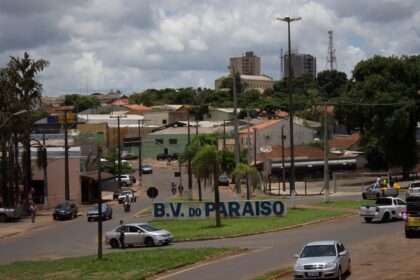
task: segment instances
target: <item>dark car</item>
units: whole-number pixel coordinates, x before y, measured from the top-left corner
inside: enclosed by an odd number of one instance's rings
[[[64,201],[64,202],[57,205],[54,209],[53,214],[53,218],[54,220],[61,219],[75,219],[77,216],[78,211],[75,203],[70,201]]]
[[[224,173],[220,175],[218,180],[219,184],[219,186],[229,186],[229,176],[228,178],[227,174]]]
[[[157,155],[157,160],[177,160],[178,156],[178,154],[176,153],[162,153]]]
[[[88,210],[87,215],[87,219],[89,223],[92,220],[98,220],[99,214],[99,209],[98,204],[95,204]],[[112,215],[113,211],[111,207],[107,204],[105,203],[103,204],[102,205],[102,218],[103,220],[112,219]]]

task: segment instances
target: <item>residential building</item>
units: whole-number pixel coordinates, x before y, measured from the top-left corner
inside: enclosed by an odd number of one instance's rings
[[[260,57],[256,56],[253,51],[247,51],[245,54],[240,57],[236,57],[230,58],[230,67],[234,69],[236,73],[238,73],[241,75],[245,75],[260,76],[261,74],[261,70]]]
[[[311,75],[312,77],[316,77],[317,70],[316,69],[316,58],[313,56],[309,54],[298,54],[297,52],[293,53],[293,51],[291,55],[291,60],[293,77],[299,77],[303,75]],[[284,69],[285,77],[288,77],[289,73],[289,61],[288,54],[284,54]]]
[[[144,118],[147,122],[147,124],[159,127],[174,123],[178,121],[186,121],[188,118],[188,113],[186,105],[160,105],[158,106],[152,106],[150,111],[144,113]]]
[[[233,111],[234,113],[234,108],[213,108],[208,111],[210,112],[203,116],[203,120],[206,121],[231,121],[235,118],[234,117]],[[241,110],[242,109],[238,108],[237,110],[238,114]]]

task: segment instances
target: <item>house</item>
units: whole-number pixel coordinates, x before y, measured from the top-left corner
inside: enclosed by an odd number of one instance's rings
[[[210,112],[204,115],[203,118],[204,121],[232,121],[234,118],[234,109],[232,108],[214,108],[210,110]],[[239,107],[237,110],[237,112],[238,114],[241,110]]]
[[[150,111],[144,113],[144,119],[147,120],[147,124],[159,127],[174,123],[178,121],[186,121],[188,118],[188,111],[186,105],[161,105],[157,106],[152,106]]]

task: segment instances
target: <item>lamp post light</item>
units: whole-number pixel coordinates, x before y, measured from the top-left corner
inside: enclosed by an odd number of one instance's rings
[[[301,19],[301,17],[291,18],[293,17],[285,17],[281,18],[277,17],[277,20],[287,22],[288,28],[288,84],[289,106],[289,110],[290,132],[290,182],[291,198],[292,208],[295,208],[295,177],[294,154],[294,144],[293,121],[293,104],[292,89],[291,85],[293,72],[292,70],[291,57],[291,49],[290,26],[290,22],[297,21]]]
[[[3,126],[7,124],[7,123],[12,117],[23,114],[27,112],[27,110],[21,110],[12,114],[4,120],[2,124],[1,123],[0,128],[4,127]]]

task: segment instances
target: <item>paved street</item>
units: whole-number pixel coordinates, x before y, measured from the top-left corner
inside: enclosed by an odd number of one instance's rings
[[[296,228],[270,233],[248,236],[207,241],[174,243],[167,248],[211,247],[223,246],[249,248],[246,252],[242,254],[194,268],[169,273],[165,276],[159,276],[159,279],[247,279],[289,264],[293,261],[292,257],[301,247],[305,243],[311,240],[324,239],[340,239],[351,248],[362,242],[380,237],[392,232],[402,231],[402,223],[398,221],[385,224],[366,224],[357,215]],[[34,225],[27,218],[15,223],[9,223],[3,224],[8,228],[20,229],[20,233],[1,237],[5,230],[0,229],[0,263],[5,263],[16,260],[28,259],[55,258],[93,254],[97,253],[97,222],[88,223],[85,215],[87,208],[82,206],[79,210],[80,216],[76,220],[64,221],[53,221],[51,216],[38,216]],[[103,223],[104,232],[116,226],[121,218],[126,222],[135,221],[147,221],[149,217],[143,218],[136,218],[141,210],[151,205],[152,201],[145,194],[145,189],[150,186],[156,186],[159,191],[159,199],[163,199],[172,195],[170,191],[170,182],[174,179],[173,174],[174,166],[162,166],[154,167],[154,175],[143,175],[143,185],[147,186],[139,189],[137,202],[132,204],[133,211],[129,213],[124,213],[122,205],[112,202],[114,211],[113,219]],[[360,193],[342,193],[331,195],[331,199],[360,199]],[[313,195],[308,197],[298,197],[297,204],[303,204],[317,200],[324,200],[322,195]],[[235,194],[230,187],[224,187],[221,192],[223,200],[230,200],[235,199]],[[117,251],[105,245],[104,254]],[[207,188],[204,192],[205,196],[212,196],[211,188]],[[185,175],[182,184],[187,187]],[[144,248],[137,248],[134,250],[144,250]]]

